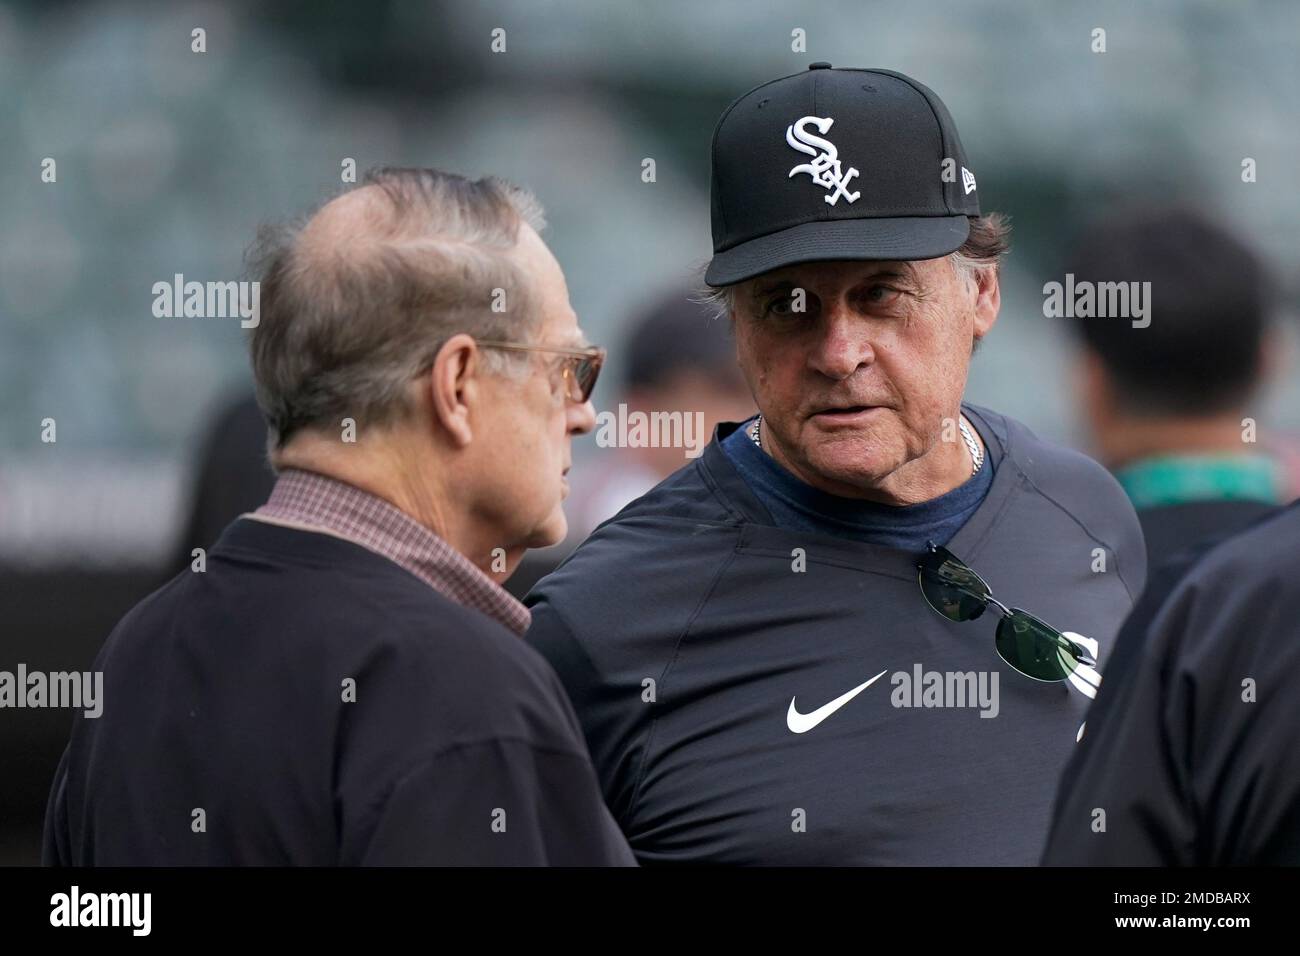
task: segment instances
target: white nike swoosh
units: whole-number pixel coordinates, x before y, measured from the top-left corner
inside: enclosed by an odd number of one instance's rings
[[[872,684],[887,672],[883,671],[874,677],[810,713],[802,714],[796,709],[795,702],[797,698],[792,698],[787,715],[787,725],[790,731],[797,734],[804,733],[814,728],[841,707]]]

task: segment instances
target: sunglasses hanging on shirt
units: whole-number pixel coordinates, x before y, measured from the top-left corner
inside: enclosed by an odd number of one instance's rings
[[[928,542],[929,549],[918,564],[918,574],[921,591],[930,607],[949,620],[958,623],[976,620],[991,604],[1003,615],[997,626],[995,641],[997,653],[1014,670],[1035,680],[1053,682],[1065,680],[1080,664],[1093,666],[1097,663],[1084,648],[1035,616],[1019,608],[1009,608],[994,598],[989,586],[977,573],[945,548]]]

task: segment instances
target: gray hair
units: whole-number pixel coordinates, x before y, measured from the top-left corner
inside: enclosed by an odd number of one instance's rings
[[[385,424],[410,414],[409,383],[431,367],[439,349],[457,332],[480,338],[529,341],[538,324],[527,278],[511,256],[523,222],[539,231],[545,226],[541,205],[529,192],[492,176],[475,181],[433,169],[381,168],[367,173],[360,187],[373,187],[344,227],[329,209],[289,225],[262,227],[250,257],[260,282],[259,320],[251,335],[250,352],[258,400],[269,427],[272,447],[282,448],[297,430],[353,418],[358,426]],[[483,361],[496,373],[514,366],[509,353],[485,349]]]
[[[956,274],[968,283],[973,282],[979,273],[986,270],[999,271],[1002,259],[1009,250],[1010,227],[1005,216],[998,212],[970,219],[970,232],[967,239],[960,248],[947,256]],[[695,295],[695,300],[711,308],[719,319],[729,321],[734,315],[738,284],[714,288],[706,287]]]

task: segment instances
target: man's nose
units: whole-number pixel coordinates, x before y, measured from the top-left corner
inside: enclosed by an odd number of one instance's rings
[[[874,362],[874,351],[867,337],[865,328],[842,303],[834,303],[824,314],[819,337],[813,348],[810,358],[811,368],[836,381],[846,379],[863,366]]]
[[[567,423],[569,433],[577,435],[586,434],[594,429],[596,421],[596,415],[593,404],[589,400],[581,403],[569,402],[567,406]]]

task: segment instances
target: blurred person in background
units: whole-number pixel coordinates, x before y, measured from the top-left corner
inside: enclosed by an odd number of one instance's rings
[[[250,342],[254,375],[278,477],[267,504],[230,525],[200,568],[185,571],[125,616],[94,663],[104,682],[102,717],[77,716],[49,797],[43,859],[58,865],[628,864],[632,856],[604,805],[576,717],[548,664],[521,640],[529,612],[499,586],[527,548],[554,544],[566,533],[562,504],[573,436],[590,431],[595,416],[588,399],[604,353],[586,344],[569,302],[563,273],[540,237],[542,211],[530,194],[490,177],[476,182],[433,170],[389,169],[323,206],[305,225],[265,234],[260,252],[260,320]]]
[[[737,363],[735,344],[726,322],[719,319],[712,308],[698,301],[685,287],[665,295],[635,319],[621,350],[626,364],[622,392],[610,406],[626,405],[628,413],[703,413],[704,435],[712,434],[719,423],[749,418],[753,413],[753,401]],[[572,539],[579,543],[599,524],[683,466],[687,460],[681,447],[623,447],[604,449],[577,477],[569,500]]]
[[[1267,379],[1279,342],[1271,324],[1275,288],[1263,263],[1252,249],[1205,215],[1188,209],[1168,207],[1137,209],[1107,217],[1084,232],[1064,263],[1077,282],[1150,282],[1149,324],[1137,324],[1119,315],[1073,319],[1082,346],[1077,377],[1082,411],[1099,459],[1113,471],[1138,511],[1152,568],[1196,542],[1238,531],[1288,500],[1285,472],[1268,446],[1252,443],[1244,420],[1258,417],[1253,407]]]

